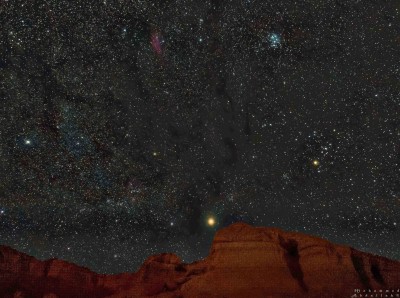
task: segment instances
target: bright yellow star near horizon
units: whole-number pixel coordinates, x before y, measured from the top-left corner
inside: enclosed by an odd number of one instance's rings
[[[213,226],[217,223],[216,222],[215,218],[211,217],[210,216],[207,220],[207,224],[212,227]]]

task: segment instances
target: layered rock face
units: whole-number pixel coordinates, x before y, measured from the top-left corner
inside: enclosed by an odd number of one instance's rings
[[[325,240],[318,238],[298,233],[292,233],[273,228],[255,228],[245,224],[235,224],[218,232],[215,237],[210,254],[206,261],[208,266],[207,273],[197,280],[186,283],[182,289],[183,293],[188,294],[207,289],[207,295],[212,297],[215,292],[217,297],[351,297],[356,289],[394,289],[400,287],[400,262],[393,261],[388,259],[361,252],[346,246],[335,245]]]
[[[147,259],[138,272],[130,274],[110,275],[102,275],[94,273],[87,269],[60,260],[39,261],[9,248],[0,246],[0,297],[112,297],[116,298],[141,297],[298,297],[352,297],[363,294],[362,290],[394,290],[393,298],[400,287],[400,262],[361,252],[346,246],[336,245],[322,239],[298,233],[285,232],[275,228],[254,227],[241,223],[237,223],[217,232],[209,256],[203,260],[190,264],[185,264],[174,254],[164,254],[153,256]],[[359,288],[360,294],[356,292]]]
[[[16,297],[20,298],[37,297],[55,298],[84,297],[106,297],[118,291],[122,291],[128,289],[132,282],[133,278],[132,274],[106,275],[97,274],[85,268],[63,261],[55,259],[44,261],[39,261],[31,257],[5,246],[0,246],[0,297]]]

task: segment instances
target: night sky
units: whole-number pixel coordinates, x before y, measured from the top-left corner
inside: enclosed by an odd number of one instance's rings
[[[173,251],[187,263],[207,256],[215,230],[237,221],[312,234],[365,251],[400,260],[400,2],[396,0],[303,0],[293,1],[225,0],[149,0],[35,1],[3,0],[0,6],[0,242],[41,259],[61,258],[103,273],[135,271],[149,255]]]

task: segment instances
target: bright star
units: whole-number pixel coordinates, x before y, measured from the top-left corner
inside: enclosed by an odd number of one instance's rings
[[[209,217],[207,220],[207,224],[212,227],[213,226],[216,224],[216,221],[214,217]]]
[[[320,165],[320,161],[316,159],[314,160],[313,160],[312,164],[317,167],[318,166]]]

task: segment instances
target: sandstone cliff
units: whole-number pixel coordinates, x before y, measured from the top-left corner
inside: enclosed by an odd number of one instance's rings
[[[203,260],[190,264],[184,264],[175,254],[163,254],[149,257],[137,273],[113,275],[101,275],[84,268],[59,260],[39,261],[31,257],[4,246],[0,246],[0,297],[45,297],[49,298],[64,297],[111,297],[115,298],[140,297],[326,297],[351,297],[355,294],[355,289],[366,290],[394,290],[393,297],[400,296],[397,291],[400,287],[400,262],[361,252],[346,246],[336,245],[322,239],[298,233],[287,232],[274,228],[253,227],[242,223],[236,223],[216,233],[209,256]]]

